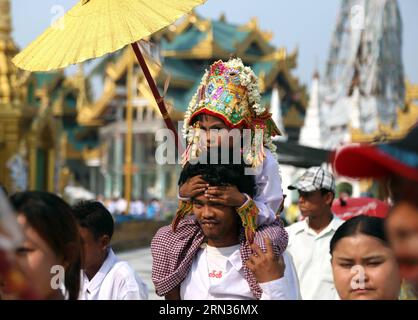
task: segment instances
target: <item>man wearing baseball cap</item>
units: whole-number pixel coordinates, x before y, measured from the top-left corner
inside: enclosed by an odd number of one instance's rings
[[[291,190],[297,190],[299,193],[299,208],[302,214],[305,219],[286,228],[289,236],[288,251],[292,255],[299,279],[302,299],[307,300],[331,300],[338,299],[338,295],[334,286],[331,263],[331,257],[329,251],[330,240],[343,221],[332,214],[331,207],[335,193],[335,180],[332,174],[320,167],[311,167],[297,180],[287,188]]]
[[[394,206],[391,210],[386,220],[387,234],[398,261],[401,274],[405,280],[401,293],[401,299],[418,299],[418,293],[418,124],[416,124],[404,138],[393,142],[370,145],[350,145],[338,151],[335,157],[334,166],[337,173],[341,175],[353,178],[376,178],[384,182],[388,188],[389,193]]]

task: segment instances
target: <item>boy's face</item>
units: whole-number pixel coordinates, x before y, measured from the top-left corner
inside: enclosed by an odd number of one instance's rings
[[[206,143],[206,146],[210,148],[221,146],[222,143],[227,143],[228,148],[234,144],[241,141],[240,137],[241,133],[240,130],[237,129],[231,132],[230,128],[224,123],[221,119],[211,115],[202,114],[199,121],[200,127],[205,133],[202,137],[202,139],[205,139],[204,143]],[[235,137],[234,135],[239,135],[239,137]]]
[[[109,242],[108,236],[106,235],[96,238],[92,232],[88,229],[84,227],[78,226],[82,244],[82,269],[87,270],[91,268],[96,268],[101,265],[106,257],[107,249]]]
[[[304,217],[314,217],[320,215],[325,212],[329,212],[329,207],[332,202],[332,194],[333,193],[329,192],[323,196],[320,190],[309,192],[304,192],[299,190],[299,198],[298,202],[299,208],[301,212]]]
[[[386,221],[387,233],[391,244],[393,248],[399,264],[401,275],[408,281],[418,289],[418,207],[406,201],[399,201],[389,215]]]
[[[239,219],[238,215],[233,207],[210,203],[212,202],[202,194],[201,194],[193,198],[193,212],[197,219],[201,227],[204,234],[208,240],[209,245],[217,247],[224,247],[238,244],[238,227]]]

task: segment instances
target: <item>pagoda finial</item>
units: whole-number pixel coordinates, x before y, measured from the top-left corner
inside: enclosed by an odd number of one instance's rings
[[[195,11],[196,10],[192,10],[192,11],[189,16],[189,21],[192,23],[196,23],[198,19],[197,20],[197,15]]]
[[[253,30],[256,30],[258,27],[258,18],[256,17],[252,17],[249,22],[248,22],[246,26],[249,28]]]
[[[315,63],[313,77],[315,79],[319,79],[320,77],[320,75],[318,69],[318,57],[319,56],[315,55]]]
[[[11,32],[12,30],[11,25],[10,4],[10,0],[0,0],[0,104],[7,104],[12,102],[18,98],[17,88],[13,87],[17,84],[17,69],[11,61],[12,57],[17,53],[17,49],[11,36]]]
[[[274,35],[272,31],[262,31],[261,33],[265,41],[269,42],[273,39],[273,35]]]
[[[11,24],[10,5],[10,1],[8,0],[0,0],[0,40],[3,41],[7,40],[11,40],[11,30],[12,32]]]

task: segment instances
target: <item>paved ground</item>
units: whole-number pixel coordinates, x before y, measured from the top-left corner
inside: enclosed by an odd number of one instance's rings
[[[144,281],[148,285],[149,298],[150,300],[163,299],[163,298],[157,296],[155,293],[153,284],[151,280],[151,273],[152,259],[150,249],[149,247],[146,248],[138,249],[130,251],[120,252],[116,255],[121,259],[127,261],[131,265]]]

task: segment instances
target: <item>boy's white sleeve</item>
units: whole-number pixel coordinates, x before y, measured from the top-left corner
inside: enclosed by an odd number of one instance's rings
[[[263,169],[261,173],[255,176],[257,192],[253,200],[256,204],[259,210],[259,214],[257,220],[257,226],[272,224],[275,221],[277,212],[283,199],[283,193],[281,183],[281,179],[278,162],[270,151],[271,150],[265,149],[266,155],[263,165]]]

